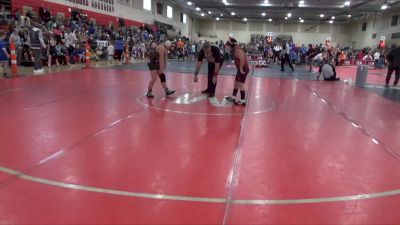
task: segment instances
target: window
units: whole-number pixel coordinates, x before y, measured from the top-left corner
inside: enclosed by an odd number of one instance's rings
[[[147,10],[151,11],[151,2],[153,1],[149,0],[143,0],[143,7],[146,11]]]
[[[376,33],[374,34],[372,34],[372,39],[376,39],[377,35]]]
[[[400,39],[400,32],[398,33],[392,33],[392,39]]]
[[[171,6],[167,6],[167,17],[169,18],[173,18],[173,8]]]
[[[367,23],[363,23],[362,26],[362,31],[366,31],[367,25]]]
[[[163,15],[163,4],[161,3],[157,3],[157,14],[159,15]]]
[[[186,14],[182,14],[181,12],[180,17],[180,22],[183,22],[185,25],[187,22],[187,15]]]
[[[391,26],[397,26],[398,25],[399,15],[394,15],[396,16],[392,16]]]

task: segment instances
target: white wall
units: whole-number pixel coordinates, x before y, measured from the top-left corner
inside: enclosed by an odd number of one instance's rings
[[[242,24],[238,22],[226,21],[202,20],[199,24],[199,32],[203,35],[208,36],[212,34],[216,34],[217,38],[200,37],[199,39],[212,41],[225,40],[229,37],[230,33],[240,42],[249,43],[252,34],[260,34],[265,35],[270,32],[275,36],[280,35],[292,35],[294,42],[298,44],[308,44],[310,43],[315,44],[324,43],[328,37],[332,37],[332,42],[344,46],[350,46],[350,31],[348,25],[342,24],[324,24],[316,27],[308,31],[305,30],[314,24],[289,23],[285,23],[274,25],[272,23],[254,22],[249,22],[245,24]]]
[[[101,10],[95,9],[90,6],[85,6],[72,3],[68,2],[64,0],[46,0],[49,2],[65,5],[72,7],[77,7],[77,6],[81,9],[95,12],[109,15],[135,21],[142,22],[148,24],[153,24],[154,20],[169,24],[182,31],[182,35],[187,36],[191,35],[192,31],[191,27],[192,19],[191,15],[180,8],[172,4],[168,4],[173,7],[173,19],[167,18],[166,14],[167,2],[160,0],[147,0],[152,2],[152,10],[150,11],[143,9],[143,0],[132,0],[126,5],[117,2],[117,0],[114,0],[114,12],[106,12]],[[156,3],[160,1],[163,5],[164,10],[163,15],[158,15],[156,12]],[[185,24],[180,22],[180,15],[181,11],[187,15],[187,23]]]
[[[368,15],[363,19],[358,20],[350,25],[352,32],[350,37],[352,44],[356,48],[361,48],[369,46],[369,47],[373,47],[377,46],[380,40],[381,36],[386,36],[386,43],[390,45],[394,43],[400,44],[400,39],[395,40],[391,40],[391,34],[394,33],[400,32],[400,20],[397,26],[391,26],[392,15],[399,15],[400,17],[400,12],[391,11],[393,12],[387,12],[380,14],[372,14]],[[363,22],[367,22],[367,27],[366,31],[361,31]],[[375,39],[372,38],[372,34],[377,34]]]

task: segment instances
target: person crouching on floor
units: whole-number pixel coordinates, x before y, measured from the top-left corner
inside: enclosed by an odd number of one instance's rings
[[[341,78],[337,77],[336,71],[334,65],[333,67],[333,63],[329,63],[329,61],[326,57],[325,59],[324,57],[323,62],[319,69],[319,75],[317,76],[317,80],[319,80],[321,73],[325,81],[339,81],[340,79]]]

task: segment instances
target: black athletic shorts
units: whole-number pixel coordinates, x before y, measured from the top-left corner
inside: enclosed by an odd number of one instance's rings
[[[161,69],[160,68],[160,65],[158,64],[148,63],[148,67],[150,71],[157,70]]]

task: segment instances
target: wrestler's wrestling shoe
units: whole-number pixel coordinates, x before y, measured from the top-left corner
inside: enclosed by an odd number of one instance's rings
[[[175,93],[177,91],[173,90],[166,90],[165,92],[166,96],[169,96]]]
[[[247,101],[246,100],[241,100],[239,101],[234,104],[239,105],[245,106],[247,103]]]
[[[150,98],[154,98],[154,96],[151,91],[148,91],[146,95],[146,97]]]
[[[227,100],[227,101],[235,103],[236,101],[236,99],[234,97],[230,96],[224,98]]]
[[[204,90],[200,93],[205,94],[209,94],[209,90],[207,89]]]

